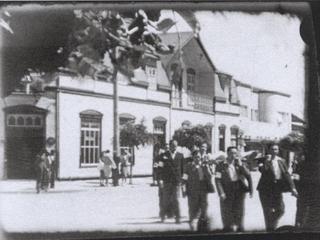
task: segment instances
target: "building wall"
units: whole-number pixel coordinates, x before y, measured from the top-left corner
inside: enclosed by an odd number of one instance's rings
[[[61,92],[59,95],[59,107],[60,111],[59,128],[60,169],[59,174],[59,178],[88,177],[98,177],[98,172],[96,167],[80,168],[80,112],[87,110],[94,110],[103,114],[102,121],[102,150],[111,149],[112,151],[113,123],[113,99],[94,96],[86,96]],[[160,116],[165,118],[169,122],[169,106],[165,106],[162,104],[153,104],[124,101],[119,101],[119,114],[124,113],[129,113],[136,117],[136,123],[139,123],[143,119],[146,126],[149,132],[153,132],[153,119]],[[149,145],[135,150],[136,164],[133,169],[133,174],[137,175],[144,174],[152,174],[152,157],[153,147]],[[167,133],[169,133],[169,125],[167,123],[166,128]],[[166,135],[169,140],[169,134]]]
[[[2,98],[0,100],[0,110],[1,108],[0,115],[0,179],[4,179],[5,177],[5,150],[4,152],[5,146],[5,121],[3,107],[4,109],[4,102]]]

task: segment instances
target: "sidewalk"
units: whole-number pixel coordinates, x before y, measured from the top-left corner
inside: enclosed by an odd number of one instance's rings
[[[182,224],[175,224],[173,218],[161,224],[159,217],[158,196],[158,188],[149,186],[152,182],[152,178],[133,178],[133,185],[103,187],[99,187],[99,180],[65,181],[58,181],[55,188],[46,193],[36,194],[35,189],[35,181],[9,180],[0,182],[0,198],[1,226],[5,232],[16,233],[79,232],[92,232],[97,231],[114,233],[119,232],[154,232],[189,231],[187,198],[180,198],[180,204],[182,219]],[[258,195],[256,191],[253,198],[246,198],[246,204],[245,227],[246,231],[264,230],[264,220]],[[210,229],[215,230],[222,228],[218,195],[209,193],[209,215],[212,221]],[[285,194],[284,199],[286,206],[286,212],[280,221],[280,225],[293,225],[295,218],[295,199],[289,194]],[[256,185],[259,174],[253,172],[254,185]]]

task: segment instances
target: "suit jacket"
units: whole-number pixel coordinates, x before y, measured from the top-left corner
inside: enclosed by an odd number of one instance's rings
[[[225,194],[227,197],[232,189],[231,186],[232,182],[228,171],[228,163],[224,162],[217,163],[215,177],[216,182],[216,186],[218,190],[219,195]],[[239,190],[243,192],[248,192],[252,193],[253,191],[253,187],[252,180],[250,172],[247,167],[243,164],[239,165],[240,164],[235,164],[235,169],[238,176],[240,185],[240,189]]]
[[[193,162],[189,163],[188,163],[184,171],[183,176],[184,181],[186,184],[186,193],[187,195],[191,195],[193,193],[197,193],[201,191],[203,191],[207,193],[212,192],[210,193],[215,192],[214,186],[211,184],[212,175],[209,168],[208,168],[207,164],[204,164],[196,166]],[[198,168],[201,168],[203,173],[203,181],[200,181]]]
[[[182,165],[183,161],[183,155],[177,151],[173,159],[171,152],[167,151],[169,152],[162,153],[160,156],[159,165],[158,163],[159,176],[159,180],[161,180],[165,183],[171,183],[177,185],[181,182]]]
[[[279,157],[277,159],[281,173],[281,180],[277,181],[276,180],[275,175],[272,164],[272,161],[268,161],[266,158],[262,161],[259,164],[259,170],[261,173],[261,175],[257,188],[258,191],[270,191],[272,186],[277,182],[280,184],[280,189],[278,189],[282,192],[292,191],[296,188],[295,187],[294,183],[288,171],[288,168],[286,164],[284,159],[283,159]]]

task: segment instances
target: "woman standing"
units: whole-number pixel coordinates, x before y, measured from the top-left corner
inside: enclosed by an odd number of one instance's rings
[[[127,179],[127,178],[129,175],[129,169],[131,162],[130,164],[130,159],[131,155],[128,152],[128,150],[124,150],[124,152],[120,159],[121,170],[122,184],[126,183]]]
[[[101,162],[101,166],[99,167],[100,171],[100,186],[108,186],[108,179],[111,178],[112,174],[112,169],[116,167],[109,150],[105,150],[107,151],[102,152],[100,160]],[[105,179],[105,183],[104,185],[104,181]]]

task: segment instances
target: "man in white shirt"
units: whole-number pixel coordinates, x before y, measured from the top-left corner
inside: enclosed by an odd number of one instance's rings
[[[243,221],[244,211],[244,203],[246,192],[249,192],[251,197],[253,190],[252,185],[252,181],[251,177],[250,172],[244,164],[238,158],[238,152],[236,147],[230,147],[226,150],[228,155],[225,161],[218,164],[216,168],[215,177],[216,181],[216,185],[220,199],[220,203],[221,213],[224,229],[224,231],[244,231]]]
[[[278,156],[279,152],[279,146],[276,144],[272,144],[269,150],[270,154],[266,156],[263,162],[259,162],[259,170],[261,173],[261,177],[258,184],[257,189],[259,191],[259,195],[264,214],[266,229],[268,231],[274,231],[278,224],[279,219],[283,216],[284,212],[284,204],[283,200],[282,193],[290,191],[295,196],[297,196],[297,192],[294,184],[290,176],[285,160]]]

